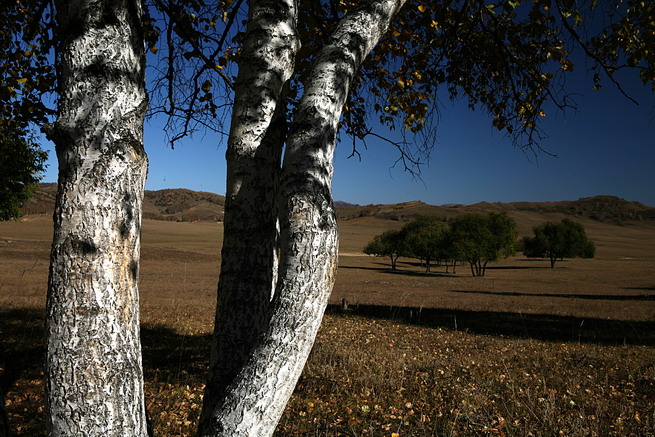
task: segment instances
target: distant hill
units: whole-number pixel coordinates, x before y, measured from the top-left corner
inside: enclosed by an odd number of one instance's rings
[[[144,218],[149,219],[177,221],[223,221],[224,215],[225,197],[214,193],[193,191],[186,189],[166,189],[155,191],[146,191],[144,197],[144,203],[143,214]]]
[[[354,204],[343,201],[334,201],[334,206],[337,208],[351,207],[355,207],[359,206],[358,204]]]
[[[184,189],[163,189],[165,190],[152,191],[146,190],[144,195],[143,216],[146,219],[173,221],[223,221],[225,200],[224,196],[206,192],[201,192]],[[23,208],[24,214],[53,214],[57,187],[56,183],[43,183],[32,199]]]
[[[358,205],[345,202],[335,201],[338,219],[345,220],[367,217],[398,221],[407,221],[422,215],[433,215],[451,218],[463,213],[476,213],[505,212],[511,215],[516,215],[524,212],[542,214],[561,214],[604,222],[621,223],[632,221],[655,221],[655,208],[637,202],[633,202],[612,196],[596,196],[572,201],[548,202],[477,203],[472,205],[450,204],[438,206],[418,201],[405,202],[396,204]],[[166,189],[155,191],[145,191],[143,217],[149,219],[175,221],[222,221],[224,216],[225,197],[214,193],[193,191],[186,189]],[[52,214],[56,193],[56,183],[44,183],[23,210],[25,214]]]
[[[416,201],[386,205],[382,204],[378,205],[357,206],[337,208],[338,218],[342,220],[371,216],[384,219],[404,221],[424,215],[439,216],[447,218],[452,218],[463,213],[477,213],[504,212],[511,215],[518,212],[528,212],[542,214],[551,214],[556,213],[591,219],[602,222],[623,223],[627,221],[634,221],[655,220],[655,208],[637,202],[633,202],[612,196],[596,196],[572,201],[548,202],[526,202],[496,203],[482,202],[471,205],[449,204],[438,206]]]

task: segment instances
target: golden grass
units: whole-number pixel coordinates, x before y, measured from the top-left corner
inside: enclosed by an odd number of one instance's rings
[[[373,235],[403,223],[367,218],[340,222],[341,248],[340,269],[329,309],[302,378],[279,426],[277,435],[333,436],[530,435],[619,435],[655,436],[655,227],[651,224],[620,226],[585,221],[585,227],[599,248],[597,260],[567,260],[551,270],[546,261],[515,258],[492,265],[485,278],[472,278],[466,265],[458,267],[457,274],[446,273],[444,267],[427,274],[412,260],[401,260],[399,273],[390,272],[387,259],[362,256],[361,249]],[[147,402],[157,435],[192,435],[199,413],[212,327],[222,225],[213,223],[180,223],[144,221],[140,287]],[[49,217],[33,216],[20,223],[0,222],[0,390],[7,391],[7,408],[15,435],[43,435],[42,332],[51,227]],[[351,309],[342,313],[335,308],[346,297]],[[525,216],[521,226],[528,229],[537,218]]]

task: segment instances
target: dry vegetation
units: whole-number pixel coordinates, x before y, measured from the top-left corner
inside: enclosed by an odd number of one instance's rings
[[[517,258],[494,264],[485,278],[472,278],[466,266],[460,266],[454,275],[439,267],[428,275],[412,260],[402,260],[399,273],[390,272],[386,259],[363,256],[360,251],[372,236],[403,222],[368,217],[341,221],[341,264],[331,305],[302,378],[278,428],[277,435],[330,436],[469,436],[473,435],[542,436],[655,436],[655,223],[617,225],[587,220],[583,222],[597,246],[596,260],[567,260],[551,271],[546,261]],[[222,225],[218,223],[175,223],[147,220],[144,225],[141,277],[144,360],[147,402],[157,436],[193,435],[200,407],[213,315]],[[14,435],[44,435],[42,347],[44,307],[51,228],[49,216],[33,216],[20,223],[0,223],[0,390],[4,393]],[[540,221],[564,217],[559,213],[539,214],[527,211],[515,211],[522,235]],[[351,304],[346,312],[337,308],[343,297]]]

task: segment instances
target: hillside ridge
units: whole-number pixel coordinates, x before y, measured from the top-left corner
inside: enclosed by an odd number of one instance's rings
[[[335,201],[338,219],[345,220],[368,217],[399,221],[407,221],[422,215],[434,215],[450,218],[463,213],[487,213],[494,212],[517,213],[526,212],[546,214],[555,213],[619,224],[630,221],[655,221],[655,208],[635,201],[628,201],[615,196],[600,195],[592,197],[586,197],[571,201],[545,202],[531,202],[527,201],[503,203],[480,202],[470,205],[457,204],[431,205],[418,200],[392,204],[359,205],[341,201]],[[145,190],[142,216],[146,219],[173,221],[207,221],[218,222],[223,221],[225,202],[224,196],[213,193],[180,188],[175,189]],[[25,215],[44,214],[52,214],[54,207],[57,183],[42,183],[32,199],[24,206],[23,211]]]

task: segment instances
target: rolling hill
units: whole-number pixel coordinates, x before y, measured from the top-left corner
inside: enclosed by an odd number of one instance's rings
[[[479,213],[504,212],[516,218],[522,214],[536,214],[578,217],[603,222],[619,224],[628,222],[655,221],[655,208],[638,202],[633,202],[612,196],[595,196],[572,201],[548,202],[526,202],[496,203],[482,202],[471,205],[452,204],[437,206],[418,201],[412,201],[395,204],[359,205],[336,201],[338,220],[347,220],[365,217],[373,217],[386,220],[407,221],[422,215],[433,215],[449,218],[465,213]],[[144,218],[149,219],[172,221],[223,221],[225,197],[217,194],[183,189],[165,189],[145,192],[143,214]],[[25,214],[52,214],[56,193],[56,183],[44,183],[23,210]]]
[[[337,208],[339,219],[344,220],[370,216],[384,219],[404,221],[424,215],[432,215],[450,218],[463,213],[478,213],[503,212],[513,215],[524,212],[543,214],[563,214],[575,217],[586,218],[602,222],[621,223],[633,221],[655,220],[655,208],[636,202],[630,202],[614,196],[596,196],[572,201],[548,202],[526,202],[496,203],[482,202],[471,205],[452,204],[437,206],[418,201],[413,201],[396,204],[386,205],[349,206]]]
[[[225,197],[214,193],[193,191],[186,189],[165,189],[156,191],[145,191],[143,209],[143,218],[148,219],[171,221],[223,221]],[[53,183],[43,183],[32,199],[24,206],[23,211],[25,215],[44,214],[52,214],[56,198],[57,184]]]

